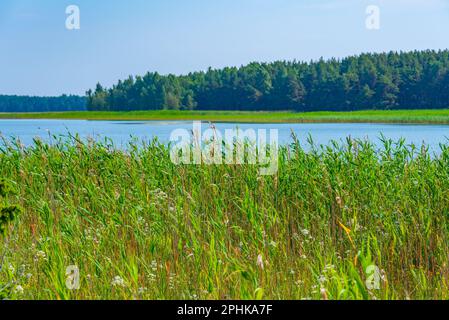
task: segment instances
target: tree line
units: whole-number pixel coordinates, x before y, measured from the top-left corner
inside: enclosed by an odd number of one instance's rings
[[[64,95],[57,97],[41,97],[27,96],[5,95],[0,95],[0,112],[47,112],[70,111],[85,111],[87,102],[86,97],[82,97],[74,95]]]
[[[206,71],[190,73],[186,75],[163,75],[153,72],[119,81],[110,88],[104,88],[101,84],[97,84],[96,88],[87,92],[87,110],[106,111],[155,110],[169,109],[174,110],[280,110],[311,111],[324,110],[345,111],[365,109],[396,109],[445,108],[449,107],[449,50],[432,51],[423,51],[365,54],[339,59],[320,60],[308,62],[288,61],[279,61],[271,63],[253,63],[239,68],[229,67],[218,70],[210,68]]]

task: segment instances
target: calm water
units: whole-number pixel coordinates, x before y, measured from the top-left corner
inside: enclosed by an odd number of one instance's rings
[[[0,120],[0,132],[3,136],[19,138],[24,145],[32,145],[34,137],[40,137],[44,140],[49,140],[49,132],[53,135],[67,135],[69,132],[73,134],[78,133],[82,138],[91,137],[98,139],[106,137],[111,138],[117,147],[123,147],[133,138],[149,140],[157,136],[161,142],[167,143],[173,130],[181,128],[192,130],[192,121],[96,121],[74,120]],[[381,134],[396,141],[401,138],[405,138],[407,143],[420,146],[424,143],[430,147],[432,151],[439,152],[439,143],[449,143],[449,126],[441,125],[410,125],[338,123],[306,124],[244,124],[218,123],[215,127],[223,132],[227,129],[232,129],[238,127],[243,130],[251,128],[256,129],[278,129],[280,144],[292,143],[291,132],[295,132],[304,145],[309,133],[316,144],[327,144],[332,140],[340,140],[350,136],[354,138],[369,139],[379,145],[379,138]],[[203,132],[210,126],[205,122],[202,126]]]

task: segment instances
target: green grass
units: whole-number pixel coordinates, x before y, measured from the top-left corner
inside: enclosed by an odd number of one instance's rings
[[[449,109],[442,110],[410,110],[376,111],[336,112],[311,112],[305,113],[283,112],[247,112],[225,111],[149,111],[123,112],[72,112],[50,113],[0,113],[0,119],[77,119],[100,120],[200,120],[218,122],[264,122],[268,123],[285,122],[360,122],[407,123],[449,124]]]
[[[449,299],[449,147],[444,147],[441,156],[433,158],[424,150],[385,141],[385,149],[378,151],[367,142],[351,141],[339,147],[305,152],[297,143],[281,151],[279,171],[275,176],[258,177],[258,168],[250,165],[230,166],[177,166],[171,163],[167,148],[155,142],[143,148],[130,146],[128,153],[119,151],[105,143],[83,143],[74,140],[70,143],[37,144],[25,149],[17,144],[0,150],[0,176],[13,186],[17,194],[7,200],[24,208],[12,225],[8,237],[1,242],[0,255],[3,259],[0,282],[13,288],[11,299],[368,299]],[[66,268],[71,264],[80,268],[81,286],[76,292],[66,289]],[[378,290],[366,288],[367,268],[374,264],[382,271]]]

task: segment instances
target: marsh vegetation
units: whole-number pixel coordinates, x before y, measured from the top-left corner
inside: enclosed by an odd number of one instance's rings
[[[449,146],[442,145],[439,156],[432,156],[425,148],[408,146],[402,141],[395,143],[386,139],[380,151],[369,142],[353,140],[307,151],[297,142],[281,149],[278,174],[271,176],[259,176],[257,167],[246,165],[173,165],[167,147],[155,141],[144,146],[129,145],[126,152],[118,150],[108,142],[82,142],[75,137],[70,141],[61,141],[48,145],[37,140],[32,148],[9,142],[0,149],[0,175],[17,193],[8,196],[9,202],[19,204],[24,210],[8,227],[9,235],[1,240],[0,254],[3,258],[0,282],[14,287],[9,297],[16,299],[360,299],[448,299],[449,213]],[[69,290],[66,286],[66,267],[77,265],[80,271],[80,290]],[[379,269],[378,290],[366,285],[370,265]]]

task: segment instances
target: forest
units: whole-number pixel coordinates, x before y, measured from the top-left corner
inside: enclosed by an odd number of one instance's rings
[[[227,67],[219,70],[210,68],[206,71],[190,73],[186,75],[161,75],[156,72],[150,72],[142,76],[131,76],[127,79],[121,80],[110,88],[105,88],[99,83],[94,90],[87,91],[87,109],[94,111],[167,110],[217,110],[278,111],[282,110],[299,111],[336,111],[404,109],[440,109],[449,107],[449,50],[428,51],[423,51],[362,54],[341,59],[321,59],[309,62],[289,61],[280,61],[269,63],[253,63],[239,67]]]
[[[42,97],[26,96],[4,95],[0,95],[0,112],[47,112],[70,111],[81,111],[86,110],[86,99],[87,98],[73,95],[64,95],[57,97]]]

